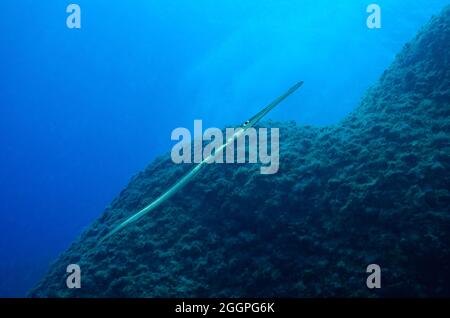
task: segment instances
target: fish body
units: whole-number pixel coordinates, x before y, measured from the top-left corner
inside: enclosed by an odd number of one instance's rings
[[[199,163],[191,170],[161,195],[148,205],[118,225],[100,240],[101,243],[131,223],[139,219],[156,208],[171,197],[193,179],[205,165],[213,161],[217,155],[221,153],[226,147],[240,137],[246,130],[255,125],[269,112],[295,91],[303,85],[303,81],[297,83],[284,93],[281,95],[255,115],[243,123],[236,131],[230,139],[213,153]]]

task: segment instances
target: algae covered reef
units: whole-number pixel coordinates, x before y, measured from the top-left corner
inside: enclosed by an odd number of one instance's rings
[[[256,164],[210,165],[199,174],[196,180],[147,216],[130,225],[107,242],[97,244],[100,239],[121,221],[152,201],[192,166],[172,164],[169,154],[159,158],[134,177],[98,220],[52,265],[49,271],[30,293],[31,297],[218,297],[222,296],[351,297],[450,296],[450,7],[432,19],[398,55],[392,65],[366,94],[355,111],[337,125],[322,128],[298,126],[294,123],[265,122],[264,126],[280,127],[280,171],[273,175],[260,175]],[[382,271],[382,288],[374,290],[366,288],[366,266],[372,263],[380,264]],[[79,264],[82,271],[82,289],[66,288],[66,266],[72,263]]]

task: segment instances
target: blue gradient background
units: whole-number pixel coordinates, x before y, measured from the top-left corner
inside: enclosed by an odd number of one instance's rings
[[[322,125],[335,123],[355,107],[364,92],[381,74],[402,47],[433,14],[437,14],[448,1],[442,0],[375,0],[382,8],[382,30],[369,30],[366,26],[366,7],[371,1],[228,0],[154,1],[106,1],[94,0],[74,1],[82,7],[82,30],[71,30],[66,27],[66,7],[70,1],[19,1],[5,0],[0,6],[0,297],[21,297],[44,274],[50,263],[60,253],[95,219],[135,173],[146,166],[152,159],[171,149],[170,132],[181,125],[192,130],[193,119],[203,119],[205,126],[223,126],[239,123],[298,80],[305,80],[305,86],[269,116],[274,120],[295,120],[301,124]]]

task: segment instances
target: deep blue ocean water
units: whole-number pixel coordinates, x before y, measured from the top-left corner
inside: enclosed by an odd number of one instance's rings
[[[301,124],[324,125],[337,122],[356,106],[363,93],[382,73],[402,47],[432,15],[438,13],[449,0],[307,1],[284,0],[170,1],[75,1],[82,9],[82,29],[74,30],[66,28],[66,1],[19,1],[2,1],[0,8],[0,296],[25,296],[27,291],[45,272],[49,264],[92,222],[127,183],[130,177],[172,146],[169,133],[180,125],[192,129],[194,119],[203,119],[205,127],[238,124],[298,80],[305,80],[304,87],[270,115],[270,119],[295,120]],[[375,2],[382,7],[382,29],[370,30],[366,27],[366,6]]]

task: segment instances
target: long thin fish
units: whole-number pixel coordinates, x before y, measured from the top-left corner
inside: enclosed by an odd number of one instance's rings
[[[157,207],[172,196],[196,176],[205,165],[210,162],[229,145],[242,135],[248,128],[252,127],[264,117],[269,112],[290,95],[303,85],[303,80],[293,86],[287,91],[255,115],[245,122],[237,129],[233,136],[228,139],[226,143],[219,148],[212,154],[211,154],[197,165],[189,172],[180,179],[164,193],[148,205],[118,225],[104,237],[99,241],[102,242],[122,229],[129,224],[137,220]]]

